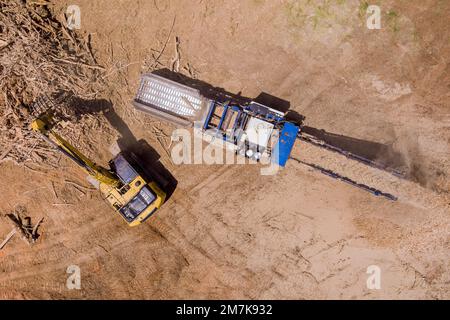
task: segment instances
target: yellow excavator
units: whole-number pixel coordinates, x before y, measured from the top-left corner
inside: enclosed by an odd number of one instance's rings
[[[127,222],[129,226],[137,226],[150,217],[165,202],[166,194],[155,181],[152,181],[145,176],[143,168],[138,164],[137,159],[134,155],[128,156],[121,152],[116,155],[109,163],[110,169],[107,169],[96,164],[85,156],[67,141],[58,134],[53,129],[56,124],[52,112],[48,111],[39,116],[32,122],[31,126],[33,130],[41,134],[45,140],[76,163],[86,171],[100,191],[104,198],[117,213]]]

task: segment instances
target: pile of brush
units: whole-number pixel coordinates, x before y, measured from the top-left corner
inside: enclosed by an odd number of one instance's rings
[[[96,97],[98,90],[102,84],[101,77],[104,68],[98,66],[90,47],[89,39],[83,39],[74,32],[68,29],[65,24],[65,17],[55,18],[45,3],[41,4],[37,1],[31,2],[16,0],[0,0],[0,135],[0,161],[11,160],[20,163],[27,161],[40,162],[54,156],[54,152],[41,140],[39,136],[30,130],[30,123],[34,115],[33,104],[42,95],[59,97],[58,101],[65,102],[64,96],[74,96],[85,99],[92,99]],[[67,108],[63,102],[57,108]]]

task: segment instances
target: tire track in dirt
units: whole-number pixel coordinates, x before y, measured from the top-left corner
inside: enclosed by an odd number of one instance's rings
[[[149,252],[163,251],[167,245],[157,234],[146,229],[135,229],[133,233],[123,223],[120,217],[114,214],[98,194],[80,197],[74,197],[72,205],[56,207],[51,203],[64,201],[77,192],[69,188],[63,188],[67,173],[57,175],[56,173],[47,179],[33,179],[29,178],[39,174],[25,170],[24,178],[16,180],[15,185],[26,185],[28,191],[21,200],[34,221],[37,217],[44,216],[44,223],[40,229],[41,237],[33,247],[29,247],[17,238],[12,240],[2,252],[0,286],[2,291],[21,283],[29,283],[31,287],[25,291],[25,286],[20,290],[28,296],[42,297],[43,292],[50,294],[70,295],[69,291],[59,292],[65,290],[66,268],[72,264],[80,264],[86,285],[90,281],[93,291],[88,294],[92,296],[102,296],[114,289],[114,296],[123,291],[121,287],[110,283],[106,275],[99,277],[93,272],[88,276],[100,260],[99,271],[104,274],[105,270],[117,273],[124,273],[122,279],[128,279],[138,271],[140,276],[149,279],[164,271],[155,267],[161,261],[161,266],[168,265],[160,260],[152,264],[147,261]],[[132,256],[125,259],[126,255],[139,247],[143,249],[138,252],[147,252],[141,257]],[[58,182],[57,198],[52,194],[51,187],[46,185],[51,181]],[[104,293],[97,291],[93,283],[106,289]],[[8,176],[6,174],[4,183],[8,185]],[[75,178],[70,174],[70,180]],[[122,284],[124,289],[128,284]],[[45,184],[45,188],[38,187]],[[162,253],[157,253],[160,258]]]
[[[230,219],[237,214],[230,212],[232,203],[244,205],[248,200],[250,206],[244,210],[241,206],[243,219],[251,213],[253,201],[257,201],[257,196],[263,194],[269,182],[264,183],[259,177],[260,166],[248,167],[239,166],[237,170],[231,170],[222,175],[220,179],[215,180],[198,190],[208,201],[204,202],[202,206],[197,206],[197,210],[204,208],[208,208],[207,225],[200,224],[198,228],[200,232],[196,235],[195,230],[191,230],[187,235],[196,248],[209,257],[220,269],[228,272],[215,276],[220,278],[220,282],[229,287],[241,279],[239,285],[246,293],[246,297],[252,298],[261,297],[273,287],[273,277],[272,272],[266,272],[260,273],[247,266],[255,244],[249,234],[249,243],[243,238],[248,232],[250,225],[239,223],[240,218],[236,220],[236,224],[228,224],[222,219],[226,217]],[[219,216],[215,214],[219,208],[223,208],[217,213],[222,212]],[[235,190],[244,190],[240,193],[232,192]],[[223,238],[222,233],[228,235]],[[247,200],[241,204],[243,199]]]
[[[75,178],[69,173],[54,173],[46,179],[42,179],[42,173],[25,171],[24,180],[28,176],[39,176],[38,182],[28,185],[31,189],[23,203],[33,212],[42,211],[46,219],[43,229],[43,235],[38,244],[31,249],[16,239],[8,246],[0,265],[3,270],[0,285],[4,290],[9,290],[8,283],[34,283],[38,288],[27,290],[27,296],[42,296],[40,289],[44,284],[52,284],[47,288],[48,294],[59,294],[60,282],[65,290],[66,269],[69,264],[82,264],[83,273],[92,271],[90,277],[84,278],[85,284],[90,283],[93,290],[87,296],[105,296],[125,297],[133,277],[143,280],[149,285],[145,290],[140,289],[144,297],[154,296],[155,292],[161,297],[175,292],[175,288],[164,290],[168,285],[173,286],[178,282],[184,267],[189,266],[189,261],[202,260],[213,248],[198,248],[182,233],[183,227],[171,222],[166,224],[162,218],[165,212],[170,215],[172,210],[181,210],[183,214],[190,213],[190,204],[196,200],[193,194],[197,194],[210,183],[222,176],[229,168],[224,167],[208,175],[193,187],[193,191],[179,190],[168,207],[163,207],[156,218],[138,228],[130,229],[126,227],[120,217],[115,215],[97,193],[88,198],[82,197],[69,206],[59,207],[52,206],[52,202],[60,202],[76,191],[69,189],[58,189],[59,200],[53,197],[50,185],[44,189],[34,187],[54,180],[61,188],[61,183],[66,177]],[[111,283],[105,273],[111,272],[121,279],[130,279],[125,283]],[[210,259],[208,269],[214,269]],[[154,278],[156,282],[152,286],[149,280]],[[30,201],[38,204],[39,208],[31,205]],[[98,288],[104,288],[106,292],[100,292]]]
[[[221,286],[219,291],[228,290],[227,296],[232,297],[231,292],[240,292],[240,296],[250,288],[255,288],[252,293],[244,294],[247,298],[260,296],[260,292],[265,291],[270,287],[269,278],[260,276],[249,269],[243,268],[248,257],[248,253],[242,252],[242,248],[223,238],[221,234],[229,234],[232,239],[242,231],[224,223],[218,216],[214,215],[214,207],[221,208],[220,203],[229,205],[235,201],[234,197],[229,199],[227,190],[236,190],[236,184],[243,180],[251,181],[242,177],[249,175],[254,175],[254,172],[248,173],[248,169],[241,166],[225,166],[197,184],[181,197],[177,198],[177,203],[171,206],[171,212],[166,216],[160,213],[159,218],[164,221],[165,226],[161,228],[160,222],[155,226],[159,229],[165,229],[161,232],[173,244],[185,254],[193,268],[198,268],[199,258],[205,269],[200,272],[207,276],[214,275],[214,282]],[[194,201],[199,198],[209,199],[199,204]],[[192,221],[187,221],[186,215],[191,217]],[[170,224],[170,230],[165,228]],[[186,229],[186,224],[192,227]],[[203,211],[196,215],[199,210]]]

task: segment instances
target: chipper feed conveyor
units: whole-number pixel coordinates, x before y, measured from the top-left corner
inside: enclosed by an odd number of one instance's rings
[[[389,170],[383,166],[372,161],[350,153],[328,144],[310,135],[304,134],[301,130],[301,125],[288,121],[285,113],[253,101],[243,104],[227,99],[210,99],[205,97],[198,90],[152,73],[143,74],[138,91],[133,103],[135,108],[159,118],[170,122],[178,126],[191,127],[202,132],[204,138],[209,140],[222,139],[225,147],[235,152],[239,155],[258,161],[264,158],[279,166],[284,167],[291,156],[291,152],[297,139],[307,142],[321,148],[343,155],[348,158],[378,169]],[[338,179],[376,195],[383,196],[391,200],[396,200],[395,196],[372,187],[362,184],[312,163],[308,163],[294,157],[294,160],[333,178]],[[398,173],[390,171],[394,174]]]

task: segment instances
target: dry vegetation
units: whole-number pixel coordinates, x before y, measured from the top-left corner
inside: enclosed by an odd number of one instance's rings
[[[53,152],[29,130],[30,115],[37,112],[32,105],[43,95],[58,98],[72,96],[87,99],[94,98],[101,83],[101,75],[103,68],[97,64],[90,47],[89,39],[82,39],[76,34],[68,29],[57,19],[51,15],[47,7],[36,2],[32,3],[18,0],[0,0],[0,85],[2,93],[0,100],[0,131],[0,161],[8,159],[20,163],[27,161],[40,161],[53,156]],[[59,112],[67,105],[58,103]]]

